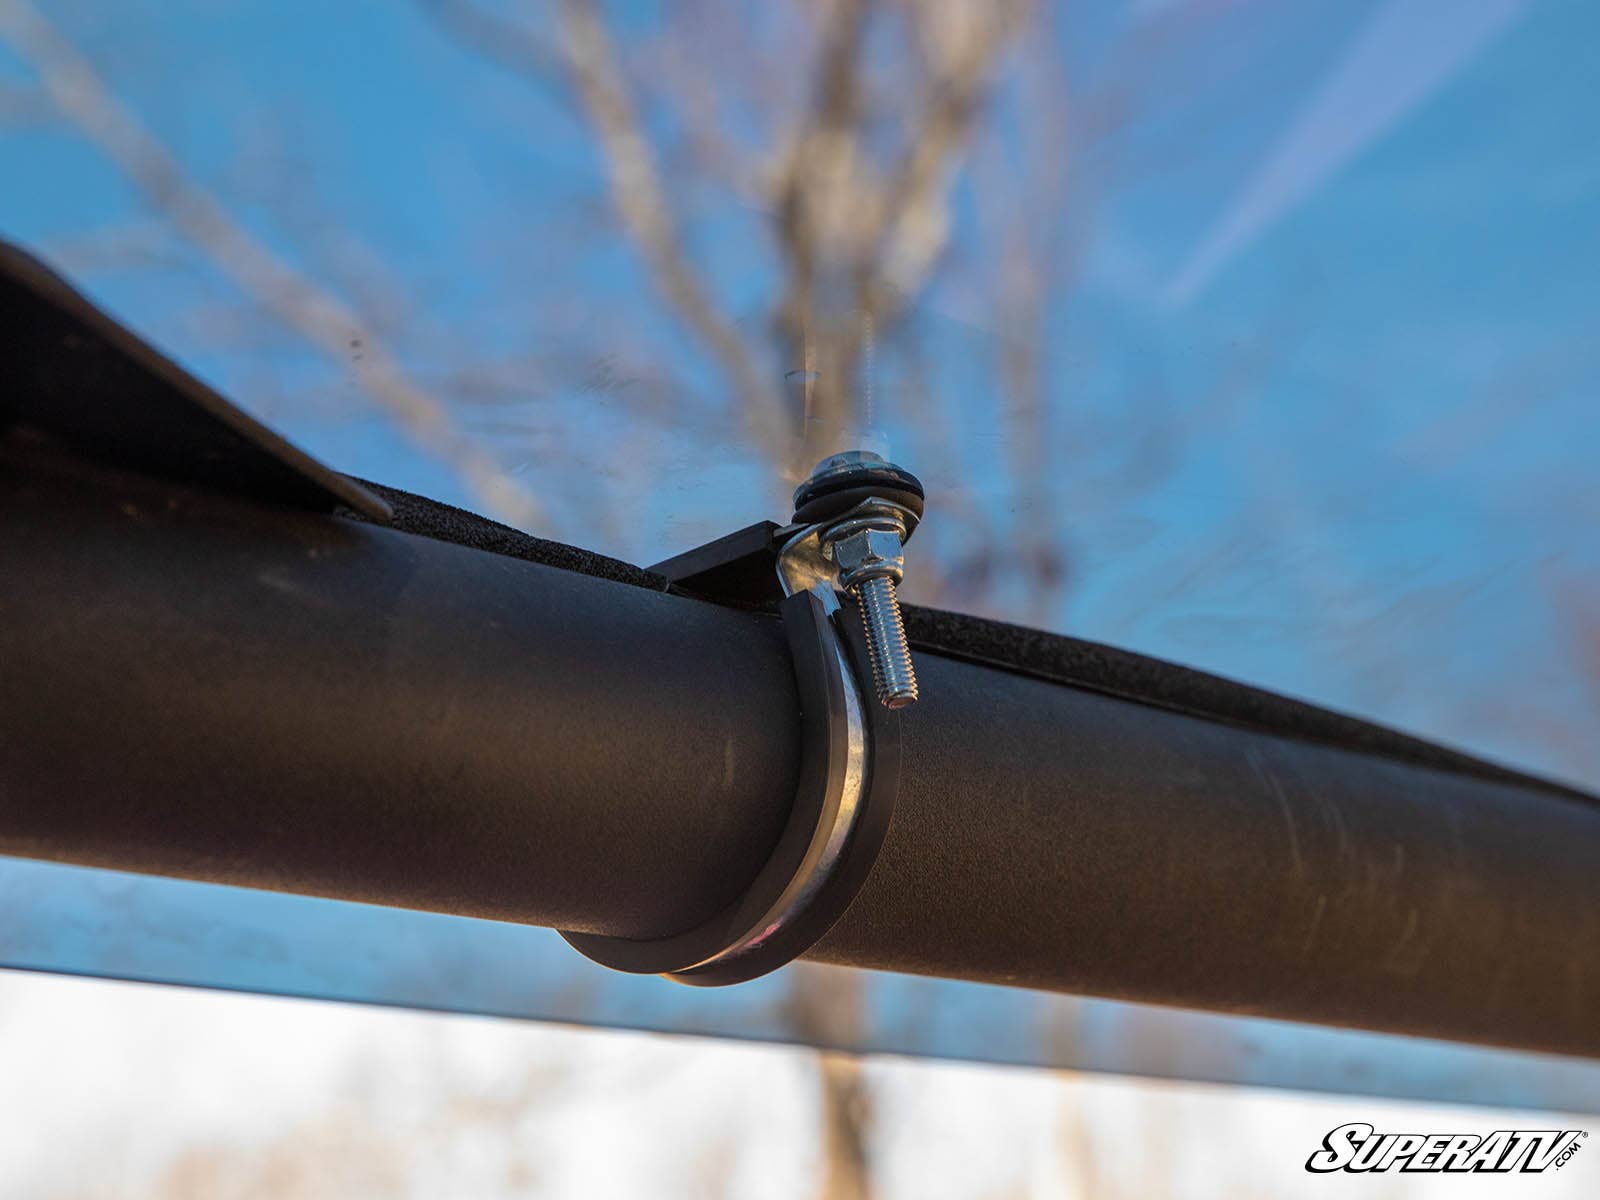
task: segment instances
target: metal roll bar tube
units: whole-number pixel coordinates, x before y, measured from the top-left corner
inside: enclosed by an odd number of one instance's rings
[[[783,628],[771,617],[322,513],[263,504],[10,446],[0,465],[0,853],[531,923],[614,938],[660,939],[708,920],[743,896],[780,839],[798,786],[800,711]],[[1600,806],[1555,787],[1450,770],[1157,707],[919,646],[920,701],[901,716],[900,785],[893,819],[874,867],[842,918],[806,955],[827,962],[1600,1057]]]

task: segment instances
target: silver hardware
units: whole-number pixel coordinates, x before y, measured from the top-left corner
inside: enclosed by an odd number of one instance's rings
[[[828,528],[822,541],[839,569],[839,584],[854,595],[860,605],[878,701],[892,710],[916,702],[918,690],[895,589],[904,576],[903,542],[907,535],[903,511],[887,502],[868,501],[861,515],[839,521]]]
[[[804,534],[816,536],[815,551],[808,539],[806,555],[818,552],[832,563],[833,571],[812,561],[807,569],[814,579],[830,580],[835,588],[852,593],[860,606],[878,701],[891,710],[908,706],[918,699],[918,687],[896,593],[904,574],[903,547],[916,523],[916,514],[898,504],[874,496],[838,517],[808,528]],[[871,451],[851,451],[833,455],[819,463],[804,487],[885,462]],[[793,537],[780,554],[779,576],[785,575],[782,560],[800,540]]]

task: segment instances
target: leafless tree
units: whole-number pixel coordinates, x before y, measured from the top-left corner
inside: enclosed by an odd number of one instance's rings
[[[1073,153],[1081,137],[1112,129],[1140,102],[1132,71],[1107,70],[1109,82],[1074,120],[1053,41],[1031,0],[840,0],[760,6],[732,19],[724,6],[678,4],[644,39],[611,21],[597,0],[563,0],[509,9],[478,0],[421,0],[442,32],[561,104],[594,141],[613,220],[647,272],[660,308],[716,367],[746,450],[790,481],[820,457],[864,436],[893,403],[936,463],[961,459],[948,406],[987,403],[1008,455],[1014,496],[1003,512],[953,487],[944,498],[964,533],[921,557],[919,594],[981,609],[1008,580],[1019,581],[1033,619],[1047,623],[1068,578],[1060,523],[1048,512],[1059,467],[1049,426],[1054,395],[1043,356],[1049,318],[1072,288],[1080,221],[1068,215]],[[466,355],[431,375],[395,349],[416,339],[414,311],[380,263],[319,255],[306,234],[293,261],[250,232],[117,97],[101,70],[29,0],[0,0],[0,35],[34,69],[44,101],[23,88],[0,103],[31,120],[44,110],[66,120],[118,168],[158,215],[250,302],[350,374],[363,396],[457,473],[487,512],[517,525],[550,530],[549,497],[532,495],[463,419],[477,397],[525,389],[528,363],[488,364]],[[962,271],[1002,327],[987,395],[950,397],[916,350],[918,318],[941,271]],[[684,172],[718,199],[763,214],[775,283],[754,319],[732,312],[686,232]],[[870,1094],[852,1059],[827,1055],[820,1066],[830,1195],[865,1195],[870,1183]],[[797,1033],[823,1044],[849,1042],[862,999],[848,975],[799,973],[790,1012]],[[682,387],[632,388],[642,421],[716,421],[716,412],[689,412]],[[623,331],[607,330],[612,345],[555,367],[568,380],[627,354]],[[890,398],[877,389],[874,358],[893,351],[915,385]],[[978,232],[956,243],[955,191],[965,183],[974,188]],[[137,227],[87,250],[125,255],[144,241]],[[616,521],[616,506],[588,505],[591,521]]]

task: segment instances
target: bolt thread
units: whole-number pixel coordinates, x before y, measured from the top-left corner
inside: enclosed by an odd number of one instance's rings
[[[901,708],[917,701],[918,690],[908,644],[905,635],[894,580],[885,575],[860,581],[851,588],[860,603],[877,697],[880,703],[891,709]]]

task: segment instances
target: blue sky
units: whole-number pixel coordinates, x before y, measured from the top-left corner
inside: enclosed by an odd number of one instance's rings
[[[1216,14],[1190,38],[1156,39],[1147,55],[1151,112],[1115,138],[1072,156],[1074,206],[1057,216],[1084,241],[1080,271],[1045,323],[1050,474],[1043,503],[1018,496],[1008,432],[994,421],[991,361],[1007,332],[959,270],[940,275],[913,315],[940,382],[937,402],[913,394],[903,363],[886,364],[881,434],[935,488],[926,546],[961,547],[963,503],[1007,523],[1043,522],[1067,551],[1073,582],[1047,624],[1308,697],[1532,768],[1600,787],[1600,660],[1582,654],[1578,626],[1600,629],[1600,295],[1600,155],[1593,80],[1600,77],[1600,8],[1583,0],[1374,0],[1299,4],[1100,1],[1052,17],[1075,105],[1113,49],[1188,8]],[[338,288],[347,257],[401,302],[405,360],[428,379],[483,361],[528,373],[527,393],[462,409],[465,424],[512,472],[550,494],[551,534],[644,562],[774,512],[768,470],[697,413],[720,382],[677,327],[663,318],[629,245],[611,234],[590,141],[559,103],[459,49],[409,3],[140,2],[46,6],[129,106],[254,235]],[[335,467],[471,507],[464,483],[366,403],[351,375],[263,317],[137,197],[103,156],[58,120],[15,117],[0,125],[0,234],[39,250],[152,341]],[[773,284],[760,211],[715,200],[696,207],[692,242],[731,311],[751,321]],[[606,383],[546,384],[543,365],[613,338],[687,387],[645,428]],[[1172,440],[1171,460],[1148,484],[1129,489],[1114,468],[1150,429]],[[0,40],[0,83],[26,88],[31,74]],[[992,614],[1024,620],[1028,597],[1002,591],[985,602]],[[944,422],[955,450],[937,458],[924,424]],[[988,1003],[946,987],[943,1012]],[[623,452],[645,465],[631,476],[606,467]],[[95,950],[56,947],[82,966]],[[978,217],[961,208],[958,243]]]
[[[1594,281],[1600,277],[1600,151],[1592,121],[1600,11],[1580,0],[1389,0],[1361,3],[1102,3],[1051,15],[1075,105],[1119,48],[1189,9],[1204,16],[1144,52],[1146,115],[1070,161],[1085,180],[1058,217],[1085,245],[1078,276],[1046,323],[1051,473],[1046,511],[1018,513],[1010,449],[991,403],[997,317],[956,271],[941,274],[914,312],[941,382],[943,420],[958,448],[949,463],[924,462],[927,410],[914,395],[891,396],[876,431],[937,489],[961,491],[996,521],[1047,521],[1069,557],[1074,583],[1047,624],[1313,698],[1574,779],[1600,781],[1594,667],[1573,652],[1574,619],[1596,618],[1600,350]],[[255,235],[338,287],[341,254],[405,301],[406,356],[423,375],[473,361],[540,362],[626,334],[627,353],[671,370],[682,410],[722,385],[656,301],[629,245],[611,233],[591,143],[561,101],[464,52],[413,4],[180,3],[47,6],[131,108]],[[57,122],[11,122],[0,139],[0,232],[57,257],[85,288],[186,364],[339,468],[471,506],[462,482],[365,403],[350,376],[261,315],[147,209],[100,153]],[[761,514],[773,503],[771,472],[702,420],[643,430],[605,388],[545,387],[531,367],[527,397],[465,412],[470,429],[517,475],[552,495],[550,533],[646,562]],[[690,237],[734,315],[752,323],[773,283],[760,210],[721,200],[693,206]],[[1098,480],[1143,431],[1183,430],[1162,477],[1128,495]],[[1027,619],[1026,597],[1000,592],[984,602],[993,615]],[[929,523],[931,553],[962,542],[960,525]],[[628,480],[607,465],[623,445],[646,464]],[[0,78],[27,83],[28,68],[0,50]],[[624,28],[649,27],[653,10],[623,9]],[[599,528],[580,514],[614,512]]]

